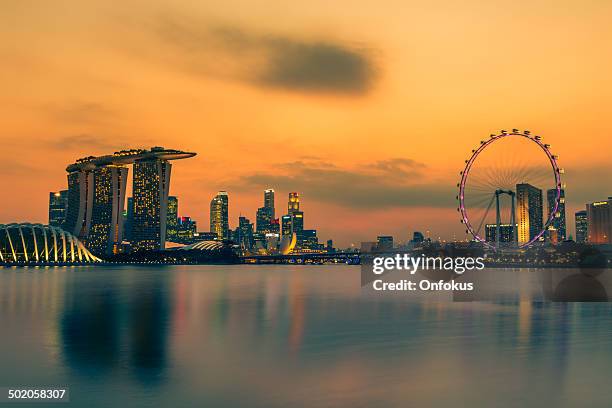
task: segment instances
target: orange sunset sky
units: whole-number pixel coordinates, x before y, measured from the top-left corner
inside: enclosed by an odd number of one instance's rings
[[[230,227],[235,228],[240,213],[254,221],[256,208],[262,205],[264,187],[277,190],[276,207],[285,212],[288,191],[301,192],[306,228],[318,228],[321,241],[332,237],[342,247],[389,233],[404,242],[414,230],[431,231],[431,237],[465,238],[455,207],[455,188],[464,160],[481,139],[500,129],[530,129],[550,144],[566,171],[568,218],[585,203],[612,195],[610,159],[612,120],[612,2],[599,0],[567,1],[383,1],[377,0],[288,2],[275,0],[175,1],[63,1],[43,2],[8,0],[0,8],[0,136],[3,152],[0,175],[3,193],[0,223],[26,221],[47,223],[48,191],[66,188],[65,166],[79,157],[109,153],[124,148],[161,146],[198,152],[197,158],[174,162],[171,194],[179,196],[179,214],[195,217],[201,230],[208,230],[209,201],[219,189],[230,193]]]

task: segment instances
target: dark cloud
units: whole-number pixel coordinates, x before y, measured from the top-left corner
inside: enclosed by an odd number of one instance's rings
[[[363,50],[351,49],[339,44],[325,43],[301,43],[288,40],[281,40],[277,39],[267,43],[270,51],[268,68],[261,73],[258,79],[265,85],[310,91],[357,93],[364,93],[370,89],[375,72],[372,64]]]
[[[348,94],[363,94],[371,89],[377,76],[377,71],[372,52],[363,47],[350,45],[330,40],[307,41],[276,35],[260,34],[227,26],[221,27],[208,25],[194,19],[165,16],[158,21],[155,31],[175,52],[175,57],[182,59],[181,63],[192,71],[209,75],[216,75],[246,81],[257,86],[277,88],[300,91]]]
[[[313,162],[300,161],[277,166],[283,174],[259,173],[243,177],[233,188],[240,190],[260,189],[271,186],[283,190],[292,190],[299,191],[313,200],[355,208],[381,209],[395,207],[418,207],[423,206],[449,208],[455,206],[455,186],[431,182],[424,180],[420,183],[415,183],[416,175],[422,180],[423,175],[420,170],[425,167],[423,164],[403,159],[395,159],[362,166],[357,169],[344,169],[333,166],[321,166]],[[407,166],[412,170],[409,174],[403,166]],[[401,178],[408,173],[411,177]]]

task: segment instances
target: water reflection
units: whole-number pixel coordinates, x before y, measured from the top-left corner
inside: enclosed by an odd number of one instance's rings
[[[59,316],[59,336],[66,365],[77,371],[79,375],[94,376],[103,375],[108,373],[117,366],[120,360],[120,315],[118,307],[116,288],[111,281],[106,285],[98,290],[90,290],[85,293],[81,292],[79,287],[75,287],[74,279],[67,279],[64,300],[64,309]]]
[[[0,357],[15,370],[0,369],[0,384],[70,384],[73,401],[91,406],[147,406],[154,402],[164,406],[224,406],[275,407],[348,406],[517,406],[530,405],[583,406],[588,395],[589,406],[608,406],[612,398],[606,379],[612,356],[612,308],[609,304],[545,303],[527,294],[507,302],[450,302],[362,296],[358,267],[303,267],[217,266],[200,267],[9,270],[0,271],[0,323],[2,330]]]

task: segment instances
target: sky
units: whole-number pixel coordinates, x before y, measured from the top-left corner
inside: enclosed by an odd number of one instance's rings
[[[390,234],[405,242],[415,229],[443,239],[466,238],[455,208],[456,185],[465,160],[482,139],[501,129],[529,129],[550,144],[565,172],[568,218],[586,203],[611,196],[609,156],[612,125],[612,52],[611,2],[605,1],[376,1],[372,0],[288,2],[275,0],[175,1],[66,1],[42,2],[8,0],[0,11],[0,141],[4,154],[0,164],[0,183],[4,190],[0,223],[27,221],[47,223],[48,192],[66,188],[66,165],[80,157],[111,153],[120,149],[160,146],[197,152],[196,158],[174,162],[171,194],[179,196],[179,213],[197,219],[200,230],[208,230],[209,202],[219,189],[230,192],[230,226],[235,228],[239,214],[254,220],[265,188],[275,188],[277,213],[285,212],[288,191],[300,192],[306,228],[318,229],[321,241],[331,238],[342,247]]]

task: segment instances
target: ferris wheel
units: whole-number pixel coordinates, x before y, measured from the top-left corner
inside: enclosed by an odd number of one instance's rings
[[[551,152],[549,145],[544,143],[540,136],[532,135],[530,131],[514,129],[510,131],[503,130],[482,141],[465,162],[465,169],[460,172],[461,178],[458,184],[458,209],[467,234],[491,249],[498,249],[502,243],[512,247],[525,248],[542,238],[553,222],[558,213],[560,203],[563,199],[561,176],[563,170],[559,168],[557,161],[558,157]]]

